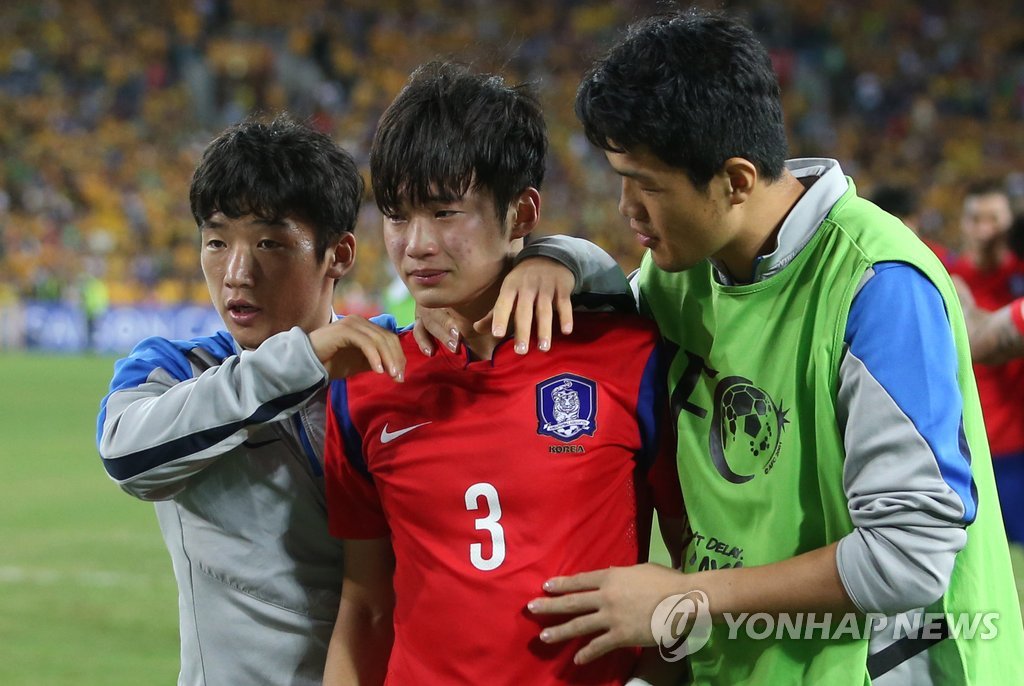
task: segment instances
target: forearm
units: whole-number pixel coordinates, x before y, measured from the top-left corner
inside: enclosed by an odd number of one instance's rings
[[[547,257],[560,263],[570,270],[575,278],[574,294],[586,293],[605,294],[622,294],[629,293],[629,285],[619,264],[607,253],[597,245],[584,239],[560,235],[553,235],[536,238],[517,255],[516,263],[530,257]]]
[[[780,614],[791,612],[841,613],[855,610],[840,581],[836,565],[836,545],[832,544],[788,559],[762,566],[721,569],[686,574],[657,564],[644,564],[631,567],[615,567],[550,579],[543,585],[548,596],[532,599],[527,606],[531,612],[541,615],[577,615],[561,625],[544,628],[539,636],[543,642],[555,643],[576,637],[597,635],[574,656],[580,665],[618,647],[658,645],[652,631],[652,618],[668,604],[678,608],[686,598],[691,612],[697,607],[696,619],[706,609],[713,621],[730,622],[730,618],[759,613]],[[680,627],[672,628],[673,637]]]
[[[1019,298],[996,311],[987,311],[978,306],[966,282],[959,276],[952,276],[967,327],[972,359],[975,363],[987,365],[1000,365],[1014,358],[1024,356],[1024,298]]]
[[[778,614],[788,612],[838,613],[858,611],[890,614],[929,604],[944,591],[951,570],[941,565],[936,570],[928,566],[934,561],[951,564],[957,548],[962,547],[964,532],[959,528],[936,527],[930,540],[917,531],[905,537],[908,546],[915,542],[928,543],[938,552],[930,558],[926,551],[909,550],[906,554],[920,565],[913,577],[903,575],[899,570],[910,567],[911,561],[886,557],[891,575],[903,580],[899,587],[859,574],[861,565],[871,569],[871,562],[878,564],[878,558],[863,555],[862,539],[875,531],[855,532],[845,539],[848,555],[856,561],[847,565],[845,582],[840,567],[840,541],[776,563],[758,566],[712,570],[685,575],[685,583],[679,585],[678,594],[700,589],[708,596],[710,613],[715,620],[721,620],[725,614],[758,613]],[[955,542],[946,542],[946,531],[955,535]],[[855,602],[851,595],[855,588],[860,595],[860,602]],[[947,554],[947,548],[955,550]]]
[[[1024,298],[1019,298],[1013,302],[994,312],[977,315],[968,319],[970,344],[973,361],[980,364],[993,365],[1003,364],[1014,358],[1024,356]]]
[[[857,530],[840,541],[779,562],[760,566],[712,570],[679,576],[675,588],[665,595],[700,590],[708,596],[710,614],[719,621],[725,614],[802,612],[835,613],[858,611],[890,614],[930,604],[945,591],[956,551],[963,546],[967,535],[962,528],[937,526],[929,529],[904,532],[901,544],[907,549],[898,557],[878,553],[889,548],[882,530]],[[887,570],[892,579],[880,580],[877,574],[869,575],[868,570],[877,569],[880,564]],[[843,569],[840,545],[846,545],[846,563]]]
[[[128,359],[115,376],[111,393],[104,399],[98,435],[98,448],[108,474],[128,492],[144,499],[172,498],[188,478],[245,441],[254,430],[292,414],[326,384],[326,373],[313,353],[306,336],[297,330],[273,336],[257,350],[229,357],[193,378],[180,379],[192,365],[182,354],[177,360],[165,350],[147,351],[152,359]]]
[[[702,591],[708,596],[710,613],[715,620],[721,620],[726,613],[734,616],[743,613],[759,613],[778,614],[788,612],[846,612],[857,610],[846,592],[839,575],[836,562],[836,543],[779,562],[759,566],[712,570],[686,575],[686,583],[680,586],[681,594],[693,589]]]
[[[329,647],[323,683],[327,686],[375,686],[384,682],[394,636],[391,612],[382,610],[376,610],[343,597]]]

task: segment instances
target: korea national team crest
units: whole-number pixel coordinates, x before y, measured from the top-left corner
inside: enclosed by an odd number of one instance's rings
[[[541,382],[536,387],[537,397],[538,433],[549,436],[568,443],[583,434],[593,436],[596,429],[597,395],[596,382],[570,373],[565,373]]]

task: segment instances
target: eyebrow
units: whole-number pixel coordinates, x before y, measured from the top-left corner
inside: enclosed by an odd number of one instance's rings
[[[655,178],[638,172],[628,172],[620,173],[620,176],[634,180],[642,186],[640,187],[657,188],[661,188],[661,186]]]
[[[611,168],[620,176],[630,178],[635,180],[649,183],[653,183],[654,181],[653,177],[646,175],[641,172],[630,169],[620,169],[613,167]]]
[[[266,226],[273,228],[287,228],[288,224],[286,218],[281,218],[267,219],[261,218],[257,218],[251,223]]]

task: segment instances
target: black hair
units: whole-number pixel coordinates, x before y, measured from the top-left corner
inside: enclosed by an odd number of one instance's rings
[[[351,155],[324,134],[283,114],[266,123],[253,117],[227,129],[208,145],[193,175],[189,196],[192,214],[199,227],[217,210],[232,219],[250,215],[266,220],[279,220],[291,216],[310,224],[315,231],[318,259],[322,260],[327,249],[345,233],[354,231],[365,184]]]
[[[403,203],[418,207],[433,201],[455,201],[472,188],[491,193],[499,220],[503,221],[513,199],[528,187],[540,188],[544,177],[547,143],[545,123],[539,102],[529,86],[510,86],[498,75],[472,73],[466,66],[447,62],[431,62],[418,68],[382,116],[372,142],[370,160],[372,185],[377,205],[386,216],[397,214]]]
[[[589,140],[598,147],[614,152],[646,150],[668,165],[681,169],[698,188],[703,190],[729,157],[742,157],[753,163],[764,178],[775,181],[782,174],[787,148],[778,80],[767,52],[750,29],[721,13],[693,9],[645,18],[628,27],[626,36],[592,67],[578,89],[574,108]]]
[[[964,198],[986,195],[1002,195],[1009,199],[1009,194],[1005,184],[1002,180],[995,178],[981,178],[968,183],[965,190]]]
[[[889,213],[900,218],[910,217],[918,212],[919,204],[916,193],[910,188],[906,186],[884,185],[877,188],[871,197],[871,201],[880,208]]]

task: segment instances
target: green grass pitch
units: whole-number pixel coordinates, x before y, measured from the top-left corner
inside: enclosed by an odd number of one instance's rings
[[[128,686],[174,684],[178,668],[176,592],[168,556],[164,548],[152,506],[125,495],[105,475],[95,448],[95,417],[111,373],[113,359],[100,357],[71,357],[0,353],[0,592],[0,683],[24,686]],[[1012,551],[1019,591],[1024,591],[1024,552],[1015,547]],[[656,540],[651,556],[660,561],[667,556]]]
[[[0,683],[24,686],[132,686],[176,683],[178,652],[176,593],[169,557],[163,545],[152,506],[127,496],[106,476],[95,448],[95,421],[99,403],[112,372],[112,358],[43,356],[0,353],[0,539]]]

